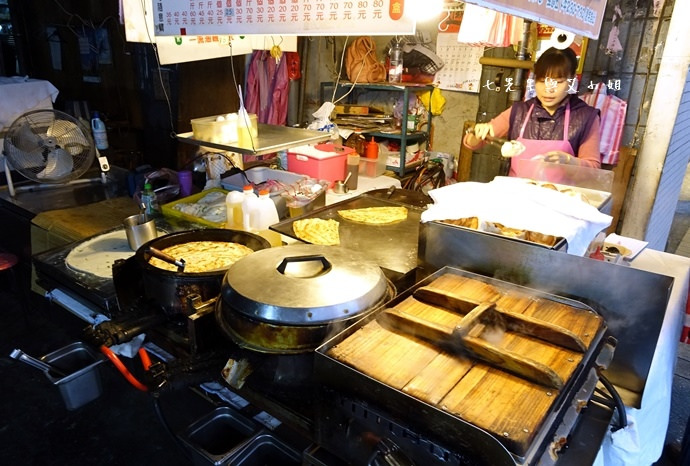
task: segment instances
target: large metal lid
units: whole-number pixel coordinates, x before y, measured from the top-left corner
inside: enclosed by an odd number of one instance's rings
[[[230,267],[223,280],[222,297],[224,304],[236,311],[254,319],[277,324],[300,325],[314,325],[347,319],[372,308],[386,297],[388,286],[381,268],[359,252],[340,247],[299,244],[261,250],[239,260]]]

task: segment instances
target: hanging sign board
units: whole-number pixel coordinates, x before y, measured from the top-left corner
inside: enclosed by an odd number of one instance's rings
[[[223,34],[254,34],[325,35],[380,35],[415,34],[415,20],[404,15],[405,0],[153,0],[155,36],[173,36]]]
[[[553,26],[593,39],[598,39],[606,6],[606,0],[466,0],[466,2],[482,6],[487,8],[532,20]]]

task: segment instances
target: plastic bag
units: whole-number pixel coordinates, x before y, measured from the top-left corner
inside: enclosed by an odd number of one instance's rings
[[[162,168],[146,174],[140,185],[138,185],[133,197],[138,206],[141,202],[141,194],[144,184],[151,183],[158,201],[161,205],[175,199],[179,195],[180,189],[178,175],[176,171],[166,168]]]
[[[331,140],[340,140],[340,135],[337,126],[330,121],[330,116],[336,106],[331,102],[326,102],[316,111],[311,115],[315,118],[307,127],[307,129],[327,132],[331,133]]]

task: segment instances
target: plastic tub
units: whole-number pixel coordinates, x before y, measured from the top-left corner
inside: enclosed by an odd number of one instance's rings
[[[387,155],[383,153],[380,153],[377,159],[361,157],[359,163],[359,175],[374,178],[380,176],[384,173],[386,169],[386,165]]]
[[[228,459],[237,452],[239,448],[246,444],[258,430],[258,426],[252,421],[244,417],[229,407],[218,407],[189,426],[180,437],[184,444],[192,451],[194,464],[198,466],[217,465],[227,464]]]
[[[294,172],[304,174],[316,179],[329,181],[331,185],[336,181],[345,179],[346,173],[346,169],[347,155],[355,153],[355,150],[349,147],[338,146],[331,144],[318,144],[314,146],[309,145],[296,147],[288,150],[288,170]]]
[[[52,365],[67,375],[60,378],[46,373],[47,378],[58,388],[68,410],[74,410],[99,397],[102,393],[102,384],[100,370],[100,364],[104,362],[104,357],[80,342],[76,342],[41,357],[40,359]]]
[[[238,142],[238,113],[231,113],[229,114],[212,116],[193,119],[191,121],[194,140],[206,141],[221,144]],[[249,118],[251,130],[250,133],[252,137],[257,137],[258,133],[257,114],[249,114]],[[223,119],[219,121],[222,116]]]

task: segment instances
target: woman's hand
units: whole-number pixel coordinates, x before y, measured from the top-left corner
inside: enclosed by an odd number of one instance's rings
[[[488,136],[494,137],[494,129],[490,123],[479,123],[474,126],[473,132],[476,138],[483,140]]]
[[[567,164],[572,164],[576,165],[578,164],[575,157],[565,152],[561,151],[551,151],[543,155],[542,160],[552,163]]]
[[[472,150],[476,150],[484,145],[484,140],[489,133],[493,137],[493,129],[490,123],[480,123],[475,125],[473,129],[468,129],[465,134],[463,138],[463,144],[467,147]]]

